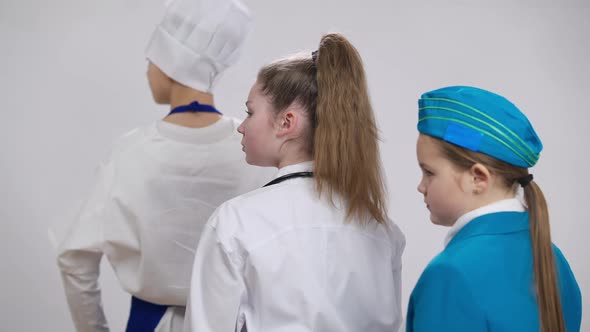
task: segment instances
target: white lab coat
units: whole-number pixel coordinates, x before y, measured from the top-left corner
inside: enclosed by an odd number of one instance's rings
[[[203,128],[187,128],[161,121],[147,127],[134,130],[123,137],[116,143],[110,156],[101,166],[98,179],[90,197],[58,248],[58,261],[70,309],[77,331],[109,331],[101,305],[100,287],[98,283],[100,259],[105,254],[123,288],[129,293],[146,301],[171,306],[160,323],[157,331],[177,331],[182,329],[184,310],[187,298],[194,254],[203,226],[216,207],[224,201],[262,185],[276,172],[272,169],[250,166],[245,163],[240,143],[241,136],[236,131],[239,121],[228,117],[224,117],[213,125]]]
[[[325,199],[319,199],[312,178],[295,178],[239,196],[222,204],[210,218],[202,235],[195,258],[184,332],[224,332],[241,331],[245,324],[249,332],[300,331],[355,331],[397,331],[402,322],[401,301],[401,258],[405,243],[404,235],[395,224],[383,225],[372,222],[363,226],[355,220],[345,223],[345,210],[337,198],[333,205]],[[312,170],[311,161],[285,167],[279,170],[277,177],[285,174]]]

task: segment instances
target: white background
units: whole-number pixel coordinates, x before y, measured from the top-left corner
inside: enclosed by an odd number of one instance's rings
[[[227,72],[217,89],[217,106],[227,114],[242,117],[247,92],[260,66],[274,59],[302,50],[315,50],[322,33],[338,31],[349,37],[364,58],[371,94],[383,140],[382,154],[390,191],[390,213],[407,235],[407,247],[404,257],[403,308],[420,273],[430,259],[441,250],[446,229],[431,225],[418,191],[419,172],[415,159],[417,100],[422,92],[448,85],[476,85],[507,96],[527,114],[545,145],[540,162],[532,171],[550,203],[553,238],[569,260],[585,296],[583,331],[590,331],[590,265],[588,239],[590,231],[588,134],[590,83],[590,5],[588,1],[476,0],[362,1],[324,0],[273,1],[245,0],[257,18],[240,63]],[[0,331],[73,331],[47,230],[50,225],[63,224],[90,188],[97,163],[106,155],[113,140],[128,130],[165,116],[166,109],[152,103],[145,77],[146,64],[143,53],[152,31],[164,11],[163,0],[42,1],[38,0],[0,0],[0,177],[0,251],[3,264],[0,276]],[[108,265],[103,263],[104,304],[113,331],[124,330],[130,297],[122,292]]]

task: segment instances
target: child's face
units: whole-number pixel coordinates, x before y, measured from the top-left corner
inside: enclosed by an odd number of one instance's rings
[[[278,154],[280,147],[279,141],[276,135],[277,132],[275,124],[275,119],[269,97],[262,94],[259,84],[255,83],[251,89],[246,103],[248,115],[238,128],[238,132],[243,135],[242,142],[243,150],[246,154],[246,161],[250,164],[260,166],[277,166],[278,162]]]
[[[435,142],[431,137],[420,134],[417,143],[417,157],[422,173],[422,178],[418,187],[418,191],[423,194],[425,203],[430,213],[431,221],[435,224],[447,226],[452,226],[460,216],[469,211],[468,207],[472,193],[462,189],[468,187],[463,184],[470,179],[469,171],[460,171],[447,159],[443,156]]]

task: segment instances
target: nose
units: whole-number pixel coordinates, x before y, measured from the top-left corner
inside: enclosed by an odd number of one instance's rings
[[[424,182],[424,179],[422,178],[418,185],[417,189],[420,193],[424,195],[426,194],[426,190]]]
[[[244,121],[246,120],[244,120],[237,129],[238,133],[242,134],[243,136],[244,134]]]

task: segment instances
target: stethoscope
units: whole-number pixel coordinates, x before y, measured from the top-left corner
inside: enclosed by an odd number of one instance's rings
[[[265,187],[277,184],[290,179],[297,178],[302,178],[313,177],[313,172],[295,172],[297,173],[292,173],[284,175],[273,180],[263,186],[264,187]]]
[[[202,104],[196,101],[193,102],[187,105],[183,105],[173,108],[168,115],[177,114],[175,113],[194,112],[217,113],[221,115],[222,115],[222,113],[214,107],[210,105]]]

